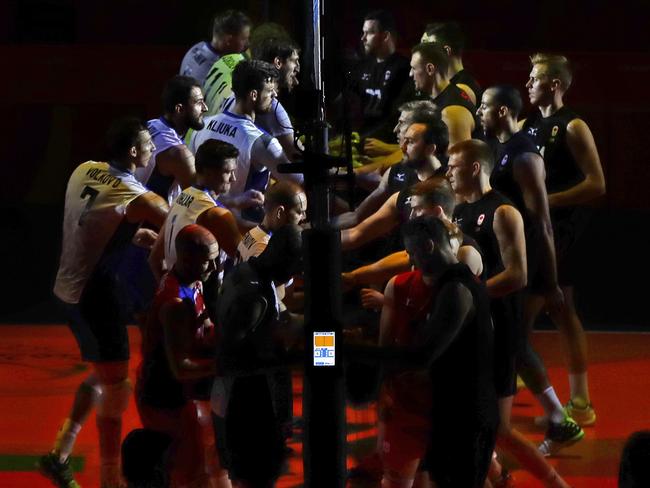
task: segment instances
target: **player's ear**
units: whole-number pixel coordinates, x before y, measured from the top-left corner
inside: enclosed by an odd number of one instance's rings
[[[255,102],[257,101],[259,94],[258,90],[254,89],[254,90],[249,91],[249,96],[252,101]]]
[[[275,215],[276,219],[280,220],[285,213],[285,209],[284,205],[278,205],[275,210]]]
[[[498,116],[501,117],[505,117],[507,116],[509,111],[508,107],[501,105],[503,106],[499,106],[498,112]]]
[[[435,72],[436,68],[434,64],[430,63],[426,63],[425,67],[426,73],[432,76]]]
[[[276,56],[273,61],[273,65],[278,69],[279,69],[282,67],[283,61],[279,56]]]
[[[448,45],[443,45],[443,50],[448,54],[446,55],[451,56],[451,47]]]
[[[130,147],[128,152],[130,157],[134,157],[133,158],[137,157],[138,153],[137,147],[134,145]]]
[[[174,107],[174,112],[175,114],[179,114],[183,112],[184,108],[184,105],[181,103],[177,103]]]
[[[437,147],[435,143],[432,143],[427,145],[427,153],[430,155],[435,155]]]

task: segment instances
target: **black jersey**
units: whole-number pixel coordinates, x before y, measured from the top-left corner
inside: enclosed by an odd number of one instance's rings
[[[416,170],[412,170],[416,178],[412,178],[407,185],[403,186],[399,193],[396,204],[397,209],[401,222],[408,220],[411,211],[409,202],[411,187],[421,181],[417,176]],[[436,177],[444,176],[446,172],[445,166],[441,166],[435,170],[431,178]]]
[[[373,136],[385,140],[389,140],[395,123],[391,125],[391,108],[401,92],[404,85],[408,80],[410,68],[409,60],[395,52],[385,60],[379,63],[374,57],[363,60],[358,66],[353,76],[351,89],[361,98],[363,117],[363,124],[361,130],[366,137]]]
[[[463,69],[456,73],[449,81],[455,85],[460,84],[466,85],[471,88],[474,93],[476,97],[476,105],[479,105],[481,100],[483,90],[480,85],[474,77],[467,70]]]
[[[455,222],[463,232],[476,239],[483,254],[485,272],[488,278],[493,276],[503,271],[504,267],[501,257],[498,241],[493,229],[494,216],[497,209],[503,205],[513,205],[510,201],[497,191],[491,190],[480,199],[471,203],[462,203],[456,206],[453,217]]]
[[[530,136],[523,131],[514,134],[509,140],[504,143],[500,143],[496,138],[490,140],[489,143],[493,150],[495,157],[495,165],[490,178],[490,182],[491,186],[512,201],[523,217],[527,228],[529,222],[523,195],[520,186],[514,176],[514,166],[516,161],[519,156],[525,153],[541,154]]]
[[[568,107],[564,106],[548,117],[543,117],[540,111],[536,109],[527,117],[522,130],[532,138],[544,159],[546,171],[546,186],[549,194],[563,191],[574,186],[585,179],[569,149],[566,139],[567,126],[573,120],[580,117]]]
[[[484,137],[482,128],[476,116],[476,106],[471,100],[468,94],[451,81],[448,86],[434,98],[432,100],[441,112],[445,108],[451,106],[462,106],[468,110],[474,121],[474,129],[472,133],[472,137],[478,139],[483,139]]]
[[[474,276],[466,265],[460,263],[450,266],[436,282],[440,290],[448,283],[460,283],[472,293],[473,306],[465,322],[449,346],[430,366],[430,374],[432,385],[434,415],[453,412],[453,416],[474,422],[496,424],[497,419],[496,406],[496,397],[493,378],[493,330],[490,315],[487,293],[483,284]],[[450,426],[441,426],[440,430],[447,430]],[[449,402],[449,398],[454,398],[455,402]],[[461,415],[458,408],[464,411]],[[437,306],[434,302],[432,310]]]
[[[409,187],[419,181],[416,171],[403,162],[401,162],[390,167],[389,171],[387,187],[390,195]]]

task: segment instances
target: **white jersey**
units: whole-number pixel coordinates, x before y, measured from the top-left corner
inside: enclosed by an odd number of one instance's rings
[[[148,191],[131,173],[120,170],[104,162],[87,161],[78,166],[72,174],[67,185],[64,216],[62,250],[59,267],[54,287],[54,294],[64,302],[72,304],[78,303],[88,280],[96,267],[125,216],[127,206],[136,198]]]
[[[272,233],[266,231],[260,226],[256,226],[247,232],[242,238],[237,248],[238,257],[241,262],[247,261],[252,257],[259,256],[266,248],[270,240]],[[279,305],[279,311],[285,311],[286,307],[282,301],[285,296],[285,288],[293,285],[293,278],[285,284],[275,285],[276,295]]]
[[[179,74],[195,78],[202,86],[213,64],[220,58],[220,54],[215,50],[209,42],[205,41],[201,41],[190,48],[183,58],[180,68]]]
[[[293,136],[294,130],[289,115],[281,103],[275,97],[272,101],[270,112],[256,113],[255,121],[255,125],[275,138],[288,134]],[[235,101],[235,95],[231,94],[228,98],[224,100],[218,112],[229,111],[234,107]]]
[[[201,130],[194,133],[190,142],[189,148],[195,154],[197,149],[207,140],[215,139],[227,142],[236,147],[239,151],[235,173],[236,181],[232,183],[229,193],[236,194],[244,192],[251,167],[252,154],[254,142],[265,134],[247,117],[227,111],[205,119],[205,127]],[[262,170],[266,166],[257,164],[256,169]],[[273,139],[279,145],[277,140]]]
[[[150,120],[147,123],[148,132],[150,132],[155,149],[147,166],[136,170],[135,175],[138,180],[167,201],[171,207],[171,204],[181,191],[179,184],[170,176],[164,176],[156,171],[156,161],[157,155],[172,147],[185,144],[174,128],[170,126],[163,116],[159,118]]]

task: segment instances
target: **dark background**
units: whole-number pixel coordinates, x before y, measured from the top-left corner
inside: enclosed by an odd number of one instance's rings
[[[140,0],[19,0],[0,3],[0,57],[3,67],[0,83],[2,158],[0,249],[3,260],[0,323],[61,322],[50,294],[60,249],[61,215],[66,181],[75,165],[86,160],[103,158],[103,134],[111,119],[128,113],[150,119],[159,115],[159,98],[163,82],[177,72],[183,54],[195,42],[209,37],[212,14],[228,7],[247,11],[256,24],[267,20],[283,24],[301,44],[305,33],[305,6],[297,0],[254,1]],[[650,39],[648,7],[641,1],[462,1],[451,2],[421,1],[397,2],[326,1],[328,44],[324,76],[328,87],[334,87],[340,79],[341,56],[336,47],[357,48],[364,12],[382,6],[393,10],[402,37],[399,48],[405,55],[418,40],[427,21],[458,20],[470,38],[465,63],[484,86],[505,81],[523,89],[529,69],[528,55],[540,49],[565,53],[575,65],[574,82],[566,101],[583,116],[594,132],[607,180],[608,194],[595,204],[595,217],[584,242],[580,265],[585,269],[578,287],[579,308],[589,328],[646,330],[650,323],[646,313],[649,237],[650,197],[647,140],[650,135]]]

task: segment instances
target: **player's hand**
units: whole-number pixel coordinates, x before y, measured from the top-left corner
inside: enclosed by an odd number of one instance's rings
[[[236,198],[236,207],[242,209],[253,207],[262,206],[264,203],[264,194],[256,190],[250,189],[242,194]]]
[[[136,232],[132,239],[133,244],[139,247],[147,249],[151,249],[153,246],[158,236],[156,232],[150,229],[144,228],[139,228]]]
[[[367,309],[377,310],[381,310],[383,306],[384,300],[384,295],[380,292],[376,290],[367,288],[363,288],[360,293],[361,297],[362,306]]]
[[[366,138],[364,144],[363,149],[364,155],[371,157],[384,156],[390,154],[395,151],[394,145],[388,144],[378,139],[372,138]]]
[[[559,310],[563,306],[564,302],[564,296],[562,291],[559,286],[557,286],[545,295],[545,308],[548,313],[552,313]]]

